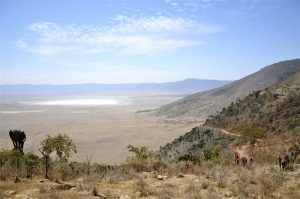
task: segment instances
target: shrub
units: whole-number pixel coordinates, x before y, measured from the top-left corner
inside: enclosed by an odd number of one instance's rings
[[[127,147],[129,150],[129,152],[133,152],[137,158],[144,159],[146,159],[152,156],[153,154],[152,150],[151,152],[147,147],[143,147],[145,146],[138,148],[140,147],[136,147],[132,145],[128,145]]]
[[[251,144],[254,145],[258,139],[262,139],[266,137],[266,129],[257,127],[255,128],[249,128],[243,131],[242,134],[242,138],[247,141],[250,141]]]
[[[134,187],[134,191],[136,192],[140,192],[140,196],[142,197],[146,197],[154,194],[154,190],[141,178],[140,178],[135,182]]]
[[[214,159],[217,159],[219,156],[219,150],[217,149],[205,149],[202,153],[202,159],[206,161]]]
[[[34,171],[38,166],[40,162],[40,161],[39,157],[34,154],[32,153],[34,152],[28,152],[25,156],[25,163],[27,174],[26,176],[29,178],[33,178],[32,177]]]

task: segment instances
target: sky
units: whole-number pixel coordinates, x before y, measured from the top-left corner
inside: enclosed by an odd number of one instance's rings
[[[142,0],[36,0],[0,0],[0,84],[67,84],[90,83],[129,83],[178,81],[188,78],[231,80],[239,79],[256,71],[267,65],[281,61],[300,57],[300,0]]]

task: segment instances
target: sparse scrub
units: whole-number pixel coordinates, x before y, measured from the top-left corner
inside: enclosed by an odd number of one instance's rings
[[[272,170],[271,172],[262,171],[258,177],[258,179],[260,191],[261,194],[266,197],[270,197],[275,190],[283,183],[284,179],[281,172],[276,170]]]
[[[30,152],[25,155],[25,164],[27,173],[26,176],[27,177],[31,179],[35,169],[37,169],[38,165],[39,165],[40,161],[39,157],[34,154],[33,152]]]
[[[142,178],[140,178],[135,182],[134,187],[134,192],[139,192],[141,197],[145,197],[149,196],[154,195],[154,191],[152,187],[145,182]]]
[[[174,188],[170,188],[168,187],[166,188],[165,188],[159,191],[156,191],[155,195],[159,198],[157,199],[172,199],[176,198],[176,191],[175,193]]]
[[[201,185],[198,183],[190,182],[190,183],[186,189],[185,192],[185,194],[189,196],[189,198],[199,199],[202,198],[201,195]]]
[[[220,188],[225,188],[226,186],[227,179],[226,178],[228,175],[228,170],[227,172],[228,167],[216,166],[215,173],[215,177],[217,181],[217,186]]]

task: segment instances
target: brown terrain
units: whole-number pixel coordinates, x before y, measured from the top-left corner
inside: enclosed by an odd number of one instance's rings
[[[250,84],[248,80],[272,76],[271,80],[261,80],[273,85],[260,84],[252,86],[248,95],[229,104],[218,113],[210,117],[204,122],[201,117],[188,118],[154,117],[152,111],[156,109],[161,105],[178,100],[179,96],[136,96],[132,98],[134,102],[126,105],[115,106],[82,108],[74,107],[37,107],[41,110],[48,109],[44,112],[24,113],[17,115],[1,113],[1,121],[5,121],[5,126],[1,126],[1,146],[12,147],[10,140],[4,133],[16,125],[27,133],[28,137],[25,143],[25,152],[37,149],[47,133],[56,134],[60,132],[68,134],[78,147],[78,153],[68,162],[60,162],[52,156],[50,175],[49,179],[44,179],[44,159],[40,159],[39,165],[35,168],[32,179],[25,177],[29,167],[24,162],[18,168],[13,160],[5,160],[2,152],[0,156],[1,164],[0,198],[26,198],[30,199],[49,198],[88,198],[94,199],[104,198],[133,199],[137,198],[166,199],[180,198],[195,199],[202,198],[213,199],[230,198],[234,199],[247,198],[257,199],[261,198],[290,199],[300,198],[300,161],[299,157],[300,151],[299,84],[298,60],[283,62],[265,68],[240,82],[242,86]],[[27,111],[29,107],[8,101],[2,104],[2,109],[12,110],[12,107]],[[278,163],[278,156],[289,155],[290,161],[284,170]],[[235,163],[235,152],[241,157],[246,157],[248,162],[244,165]],[[149,148],[138,148],[130,153],[126,147],[129,143],[135,146],[146,146]],[[200,112],[195,105],[186,106],[187,114],[190,107]],[[232,84],[227,88],[235,92],[234,87],[243,88]],[[249,164],[250,155],[254,157],[253,163]],[[92,157],[91,165],[87,157]],[[292,153],[297,155],[293,160]],[[192,99],[188,97],[182,99]]]
[[[201,124],[205,121],[195,119],[188,121],[177,122],[170,120],[159,120],[147,113],[147,109],[154,109],[159,107],[164,104],[174,101],[181,97],[176,95],[160,95],[146,96],[139,95],[125,96],[130,99],[130,104],[119,105],[83,107],[81,106],[38,106],[19,104],[18,101],[33,101],[37,98],[8,98],[1,103],[0,111],[34,111],[32,112],[8,113],[4,112],[0,113],[0,149],[13,147],[8,134],[9,130],[14,129],[21,129],[27,133],[27,139],[24,150],[37,152],[41,141],[47,134],[53,135],[59,133],[64,133],[72,137],[78,148],[78,152],[73,158],[73,160],[84,161],[86,155],[92,155],[95,162],[110,164],[123,162],[129,154],[126,147],[130,144],[141,146],[147,146],[152,149],[156,150],[170,140],[174,139],[186,131],[197,125]],[[62,96],[57,99],[64,99],[75,98],[72,96]],[[102,95],[90,96],[90,98],[102,98]],[[48,95],[37,99],[49,100]],[[119,96],[111,96],[118,98]]]

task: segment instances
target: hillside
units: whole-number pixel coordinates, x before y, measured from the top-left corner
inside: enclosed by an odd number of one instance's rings
[[[155,83],[147,83],[125,84],[81,84],[59,85],[46,85],[48,84],[40,85],[32,85],[28,84],[14,85],[0,85],[0,94],[45,94],[76,93],[97,93],[134,92],[169,92],[189,94],[196,92],[207,90],[219,87],[229,83],[231,81],[213,80],[191,79],[193,78],[180,81],[173,82]]]
[[[184,98],[162,107],[155,112],[155,115],[162,117],[167,117],[171,118],[180,117],[195,117],[206,118],[210,115],[214,114],[218,111],[220,111],[223,107],[227,107],[233,101],[240,98],[241,99],[249,94],[254,91],[260,90],[270,86],[282,80],[300,70],[300,59],[294,59],[296,60],[291,60],[279,62],[266,67],[257,72],[252,74],[232,83],[219,88],[194,94],[184,97]]]
[[[269,132],[280,134],[286,132],[300,131],[300,71],[295,74],[280,82],[266,89],[255,91],[242,100],[238,100],[230,105],[229,107],[225,108],[218,114],[207,120],[204,125],[223,128],[232,132],[239,133],[249,128],[262,128]]]
[[[227,148],[228,144],[232,142],[236,138],[233,136],[224,134],[224,133],[216,129],[205,127],[195,127],[189,132],[160,148],[159,154],[162,158],[172,162],[176,161],[181,158],[187,155],[191,155],[199,158],[204,150],[216,150],[223,151]]]

